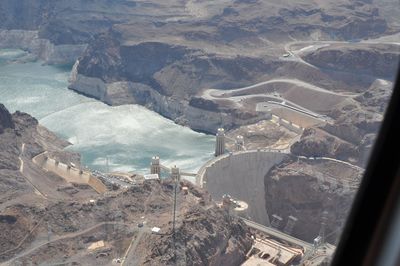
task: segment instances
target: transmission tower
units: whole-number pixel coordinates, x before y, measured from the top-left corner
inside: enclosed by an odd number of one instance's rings
[[[173,237],[173,244],[174,256],[175,264],[179,266],[180,265],[186,265],[185,252],[184,247],[183,249],[181,244],[179,250],[179,255],[178,252],[177,242],[176,235],[176,230],[179,225],[178,223],[179,211],[179,206],[180,198],[179,200],[180,190],[180,169],[175,166],[171,168],[171,179],[173,180],[174,184],[174,189],[173,210],[173,233],[172,231]]]
[[[328,219],[328,213],[329,212],[325,211],[322,213],[321,220],[321,226],[320,230],[319,235],[321,238],[321,244],[325,243],[326,239],[325,238],[325,232]]]

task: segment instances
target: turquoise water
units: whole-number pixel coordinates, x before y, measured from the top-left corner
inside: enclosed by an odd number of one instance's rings
[[[12,112],[18,110],[29,113],[38,119],[41,124],[73,144],[68,149],[81,153],[83,164],[93,169],[104,171],[133,171],[141,173],[148,173],[150,158],[155,155],[159,155],[163,164],[167,166],[176,165],[185,171],[195,171],[205,162],[212,157],[214,141],[214,137],[193,131],[188,128],[182,127],[163,117],[138,105],[127,105],[115,107],[111,107],[95,100],[78,94],[67,89],[69,73],[65,68],[43,65],[39,62],[23,62],[19,59],[27,55],[19,50],[0,50],[0,101]]]

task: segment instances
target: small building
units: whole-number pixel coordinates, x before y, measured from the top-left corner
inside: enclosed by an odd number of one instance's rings
[[[287,266],[292,265],[292,261],[298,260],[304,255],[301,249],[288,246],[272,240],[270,239],[256,239],[253,246],[247,255],[248,259],[241,265],[246,266],[255,266],[259,265],[276,266]]]
[[[103,240],[95,242],[93,242],[88,248],[88,250],[95,250],[101,248],[102,248],[106,245],[105,244]]]
[[[153,227],[151,230],[152,233],[157,234],[159,233],[161,229],[157,227]]]
[[[144,179],[145,183],[147,181],[155,180],[159,180],[160,179],[158,174],[146,174],[148,175],[144,175]]]

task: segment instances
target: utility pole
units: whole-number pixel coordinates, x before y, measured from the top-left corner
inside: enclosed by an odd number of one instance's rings
[[[174,196],[173,213],[173,240],[174,256],[174,260],[176,263],[177,259],[176,244],[176,234],[175,230],[176,222],[176,207],[177,189],[177,183],[175,180],[174,189]]]
[[[173,245],[174,253],[174,257],[175,265],[180,266],[186,266],[186,252],[185,248],[187,243],[177,243],[177,238],[176,234],[177,228],[180,226],[179,221],[180,195],[180,185],[181,175],[179,169],[175,166],[171,168],[171,178],[174,183],[174,192],[173,190],[174,196],[173,208],[172,233]]]
[[[172,231],[173,237],[173,242],[174,256],[175,264],[177,261],[177,256],[176,237],[176,225],[177,209],[178,211],[177,204],[177,198],[179,191],[180,173],[179,168],[178,168],[175,166],[171,168],[171,177],[174,183],[174,192],[173,211],[173,233]]]
[[[319,235],[321,238],[321,244],[325,243],[326,239],[325,238],[325,232],[328,219],[328,213],[327,211],[323,211],[321,219],[321,226],[320,230]]]

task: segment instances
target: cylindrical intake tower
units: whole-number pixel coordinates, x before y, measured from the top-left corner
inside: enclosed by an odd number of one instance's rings
[[[216,140],[215,155],[216,157],[221,155],[225,153],[225,132],[223,128],[218,128],[218,130],[216,136]]]
[[[154,156],[153,158],[152,156],[150,171],[151,174],[156,174],[160,175],[161,169],[160,164],[160,160],[158,156]]]
[[[243,151],[244,149],[244,140],[243,136],[239,135],[236,137],[235,144],[235,151]]]

